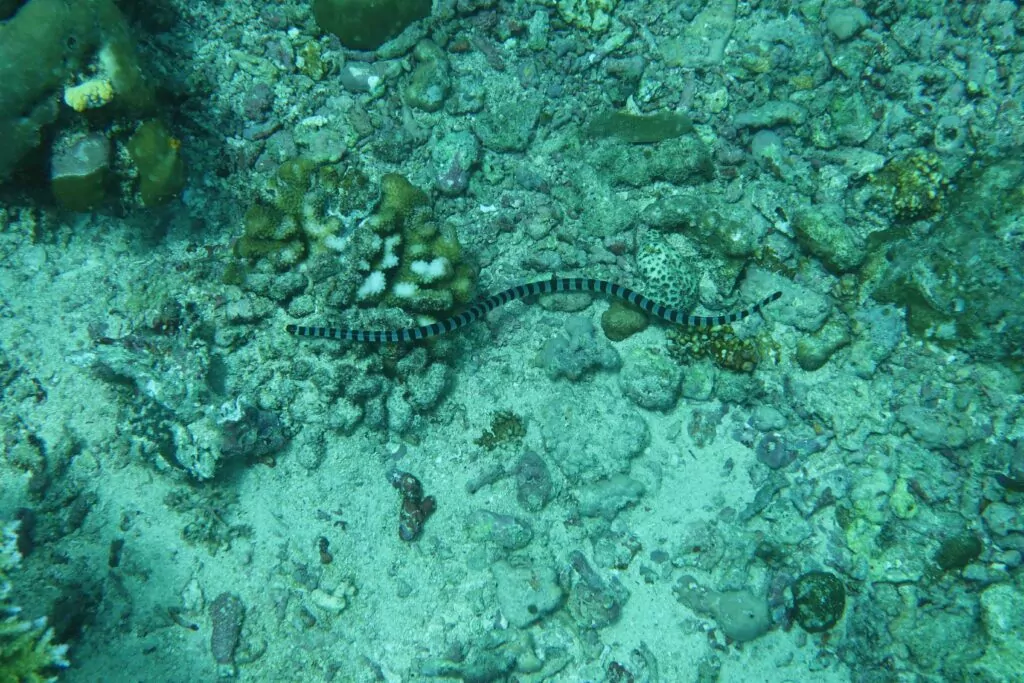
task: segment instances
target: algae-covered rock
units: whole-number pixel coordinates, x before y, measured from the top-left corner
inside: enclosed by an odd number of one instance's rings
[[[619,375],[619,386],[624,396],[640,407],[650,410],[669,411],[675,408],[679,397],[683,376],[682,369],[673,359],[665,355],[647,350],[640,350],[629,355]]]
[[[649,322],[646,314],[641,310],[621,300],[613,300],[601,317],[601,326],[606,337],[612,341],[621,341],[646,328]]]
[[[941,569],[946,571],[964,568],[979,557],[983,549],[981,541],[975,533],[966,532],[948,538],[943,541],[934,557],[935,562]]]
[[[411,106],[426,112],[436,112],[443,106],[451,87],[451,80],[444,64],[438,61],[429,61],[417,65],[413,72],[406,90],[406,96]]]
[[[826,572],[811,571],[798,578],[792,587],[793,600],[792,613],[794,619],[806,632],[815,633],[826,631],[835,626],[845,611],[846,595],[845,585],[834,575]]]
[[[313,0],[314,17],[321,28],[336,35],[345,47],[360,50],[375,50],[387,41],[397,36],[413,22],[428,17],[431,11],[431,0]]]
[[[989,587],[982,592],[980,600],[981,612],[980,616],[987,638],[987,649],[983,657],[970,666],[971,680],[1011,681],[1020,679],[1021,663],[1024,659],[1024,641],[1020,637],[1024,624],[1024,596],[1020,589],[1010,583],[1004,583]]]
[[[840,208],[823,206],[808,206],[796,212],[793,219],[793,226],[798,240],[803,247],[822,260],[833,273],[842,273],[850,271],[860,266],[867,256],[867,247],[864,239],[845,222]]]
[[[893,303],[906,309],[908,331],[914,335],[941,344],[956,346],[980,360],[1001,360],[1018,357],[1024,344],[1024,300],[1018,294],[1024,290],[1024,251],[1021,247],[1020,217],[1024,199],[1024,163],[1014,154],[995,163],[982,165],[956,178],[956,187],[945,200],[947,204],[934,228],[926,235],[895,236],[882,246],[884,258],[879,258],[866,288],[877,301]],[[934,209],[938,187],[926,173],[905,172],[924,184],[913,193],[908,190],[914,184],[904,176],[903,191],[893,197],[896,215],[911,213],[915,218]]]
[[[814,371],[823,367],[834,354],[839,350],[850,344],[850,337],[846,326],[837,322],[831,322],[814,335],[805,337],[798,341],[796,359],[801,368],[808,371]]]
[[[507,97],[494,98],[486,111],[477,117],[475,131],[485,147],[498,152],[523,152],[527,147],[532,137],[546,100],[536,92],[528,91],[523,93]]]
[[[687,134],[664,140],[648,146],[629,144],[616,140],[617,144],[606,143],[595,154],[596,165],[607,172],[613,184],[641,187],[656,181],[662,181],[681,186],[702,184],[714,177],[714,166],[709,147],[697,135]]]
[[[877,173],[871,179],[875,187],[883,197],[887,197],[894,215],[899,221],[909,222],[933,217],[941,211],[950,185],[950,180],[944,173],[941,161],[938,156],[931,152],[916,150],[906,155],[890,161]]]
[[[510,515],[496,513],[488,510],[480,509],[470,514],[465,523],[467,535],[475,541],[490,543],[503,550],[516,550],[526,547],[532,539],[533,534],[530,525],[525,521]]]
[[[180,142],[172,136],[163,123],[157,120],[152,120],[143,124],[128,141],[127,148],[130,156],[139,173],[139,189],[144,206],[153,206],[162,204],[178,194],[184,185],[185,177],[185,168],[179,153]]]
[[[601,33],[607,30],[611,23],[611,15],[619,0],[558,0],[556,5],[561,18],[568,23],[583,29],[597,33]]]
[[[673,112],[661,112],[645,115],[632,114],[628,112],[616,111],[600,113],[593,118],[587,128],[588,134],[595,137],[615,137],[630,143],[653,143],[681,136],[693,131],[692,121],[686,114]]]
[[[544,460],[535,452],[527,450],[520,459],[515,469],[516,497],[521,507],[531,512],[539,512],[549,501],[553,495],[553,484],[549,468]]]
[[[103,135],[98,133],[86,134],[79,133],[61,137],[54,144],[51,154],[51,188],[54,196],[62,206],[74,211],[87,211],[93,209],[103,201],[110,159],[110,141]]]

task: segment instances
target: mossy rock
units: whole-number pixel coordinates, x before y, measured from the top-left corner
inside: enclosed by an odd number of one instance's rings
[[[402,175],[393,173],[383,175],[380,182],[381,194],[381,211],[399,214],[406,214],[416,207],[427,204],[428,200],[427,195]]]
[[[601,317],[601,326],[606,337],[612,341],[621,341],[645,329],[649,323],[648,317],[643,311],[623,301],[613,300]]]
[[[57,139],[51,150],[51,189],[56,200],[65,208],[75,211],[90,211],[104,201],[106,193],[110,160],[110,142],[103,134],[95,133],[85,134],[73,133]]]
[[[430,15],[432,4],[431,0],[313,0],[313,11],[316,21],[321,28],[336,35],[345,47],[358,50],[375,50],[387,41],[397,36],[412,23]]]
[[[235,255],[251,261],[273,257],[277,266],[288,266],[304,257],[306,252],[306,247],[296,223],[274,206],[257,202],[247,210],[244,219],[244,232],[235,245]]]
[[[800,576],[792,586],[793,603],[791,614],[794,620],[806,631],[810,633],[824,632],[834,627],[842,617],[845,610],[846,590],[841,580],[832,573],[813,571]]]
[[[890,161],[871,179],[875,186],[888,195],[894,215],[901,221],[910,222],[933,217],[941,211],[950,182],[943,173],[941,161],[937,155],[928,151],[915,150],[907,155]]]
[[[184,186],[185,178],[185,168],[179,152],[180,142],[172,136],[164,124],[158,120],[150,120],[141,125],[128,141],[127,148],[130,156],[139,174],[139,189],[143,204],[147,206],[156,206],[164,203],[178,194]]]
[[[380,181],[380,202],[370,227],[379,234],[389,234],[402,230],[406,237],[420,237],[419,243],[423,244],[433,236],[435,229],[425,221],[419,221],[415,226],[415,236],[407,228],[407,221],[412,213],[421,207],[426,207],[429,202],[427,195],[401,175],[390,173],[383,176]]]
[[[981,555],[983,548],[981,540],[974,533],[967,532],[951,537],[943,541],[934,557],[936,563],[942,570],[946,571],[963,569]]]
[[[673,112],[662,112],[646,115],[639,115],[621,111],[599,113],[593,118],[587,128],[587,133],[592,137],[615,137],[632,144],[654,143],[688,134],[694,130],[691,119],[685,114]]]

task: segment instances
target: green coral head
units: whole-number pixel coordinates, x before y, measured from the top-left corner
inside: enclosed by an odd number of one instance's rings
[[[428,204],[428,196],[400,174],[391,173],[383,175],[380,182],[381,196],[380,211],[404,216],[417,207]]]
[[[289,185],[304,191],[310,187],[314,171],[316,170],[316,164],[310,160],[302,157],[298,157],[284,161],[278,168],[277,173],[278,178],[283,182]]]

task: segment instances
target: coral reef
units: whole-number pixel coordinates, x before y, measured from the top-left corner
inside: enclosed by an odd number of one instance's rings
[[[643,288],[646,296],[672,309],[687,311],[692,309],[696,301],[696,292],[700,274],[694,264],[694,259],[685,257],[683,253],[673,248],[665,240],[650,234],[637,248],[636,260],[638,269],[644,284]]]
[[[53,630],[47,627],[46,619],[27,620],[20,616],[20,608],[11,603],[11,575],[17,568],[21,558],[17,548],[18,540],[18,523],[8,523],[0,526],[0,605],[0,680],[21,683],[42,683],[56,680],[57,671],[69,665],[65,657],[67,646],[53,643]]]
[[[56,641],[76,643],[74,678],[148,680],[201,680],[238,675],[269,680],[717,680],[769,667],[778,680],[1015,680],[1021,653],[1024,447],[1020,368],[1022,341],[1021,11],[1009,0],[964,3],[810,0],[795,3],[440,0],[428,19],[358,16],[371,0],[247,3],[122,0],[0,0],[0,176],[0,259],[5,264],[0,307],[0,515],[21,518],[22,566],[5,569],[4,627],[46,614]],[[618,281],[663,303],[724,313],[781,289],[782,300],[734,329],[642,329],[647,317],[622,302],[593,301]],[[119,71],[106,11],[116,2],[148,73],[160,74],[159,111],[137,109]],[[296,330],[421,330],[390,338],[287,333]],[[372,1],[373,7],[429,12],[426,2]],[[30,652],[47,632],[30,622]],[[243,669],[267,638],[259,668]],[[36,85],[17,80],[49,65]],[[13,45],[38,37],[38,54]],[[79,597],[104,585],[102,602]],[[564,284],[523,289],[530,280]]]
[[[24,156],[41,143],[44,128],[57,121],[60,111],[57,103],[66,98],[70,109],[80,114],[109,102],[136,113],[144,111],[153,101],[152,91],[141,75],[126,24],[119,10],[111,0],[85,0],[70,4],[57,0],[28,0],[10,20],[0,26],[0,107],[0,136],[5,142],[0,148],[0,181],[7,179]],[[88,73],[90,69],[95,69],[102,75],[90,78],[60,95],[60,91],[68,80]]]

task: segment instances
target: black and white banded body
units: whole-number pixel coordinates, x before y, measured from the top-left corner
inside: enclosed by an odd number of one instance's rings
[[[462,312],[442,321],[422,326],[380,331],[315,326],[287,325],[285,330],[293,335],[372,343],[392,343],[420,340],[448,333],[465,326],[485,316],[491,311],[514,300],[536,295],[563,292],[589,291],[607,294],[625,300],[658,317],[677,325],[703,328],[725,325],[744,319],[759,312],[761,308],[778,299],[783,294],[777,291],[752,306],[725,315],[711,316],[694,315],[688,312],[669,308],[626,287],[606,280],[583,278],[556,278],[517,285],[477,301]]]

